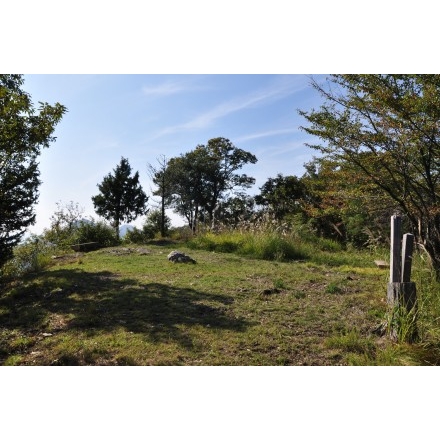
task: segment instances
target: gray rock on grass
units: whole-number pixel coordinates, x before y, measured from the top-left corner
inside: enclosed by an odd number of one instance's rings
[[[196,264],[196,261],[190,257],[181,252],[177,251],[172,251],[167,255],[168,260],[174,263],[189,263]]]

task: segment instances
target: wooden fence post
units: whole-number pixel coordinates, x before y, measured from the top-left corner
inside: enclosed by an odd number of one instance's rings
[[[410,281],[414,238],[413,234],[404,234],[402,246],[401,243],[401,218],[395,215],[391,217],[391,238],[390,261],[390,281],[387,287],[387,301],[392,310],[392,316],[390,328],[392,336],[403,335],[403,339],[409,342],[415,339],[417,334],[416,321],[417,304],[416,289],[416,284]]]

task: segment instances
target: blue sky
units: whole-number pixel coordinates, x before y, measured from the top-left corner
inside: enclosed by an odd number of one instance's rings
[[[310,85],[310,75],[237,74],[205,75],[114,74],[100,75],[34,74],[25,76],[24,90],[31,94],[34,105],[40,101],[61,103],[69,109],[55,131],[56,142],[42,152],[40,163],[41,181],[39,203],[36,207],[37,223],[29,232],[41,233],[43,229],[50,226],[50,217],[55,211],[57,202],[67,203],[73,201],[85,209],[84,215],[97,218],[90,198],[98,193],[97,184],[116,167],[122,156],[127,158],[134,171],[139,171],[143,188],[150,196],[152,185],[147,173],[147,163],[157,165],[157,158],[163,155],[169,158],[178,156],[215,137],[229,138],[236,147],[252,152],[258,159],[257,164],[246,166],[243,171],[256,178],[256,183],[249,193],[256,194],[268,178],[278,174],[302,176],[305,164],[316,153],[303,145],[311,138],[298,128],[307,122],[298,115],[297,109],[307,110],[319,106],[322,101],[319,95]],[[175,225],[183,224],[183,220],[168,211]],[[326,75],[313,75],[315,79],[324,80]],[[132,224],[140,225],[144,219],[140,219]]]

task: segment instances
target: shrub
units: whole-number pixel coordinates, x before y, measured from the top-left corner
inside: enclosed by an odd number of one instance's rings
[[[128,230],[124,238],[124,242],[128,243],[139,244],[144,244],[149,240],[153,239],[155,236],[155,232],[149,229],[145,226],[141,230],[137,228],[136,227],[131,230]]]
[[[98,242],[102,247],[113,246],[119,244],[113,228],[104,222],[92,220],[80,220],[76,224],[63,227],[52,227],[49,229],[44,231],[43,236],[44,239],[54,244],[61,249],[68,249],[72,244],[91,242]]]
[[[73,231],[69,244],[81,243],[94,242],[98,242],[101,246],[105,247],[112,246],[119,244],[119,242],[115,235],[114,229],[107,224],[101,221],[97,222],[93,221],[87,222],[81,222]]]
[[[51,261],[51,256],[56,246],[43,238],[38,236],[32,236],[23,243],[17,246],[14,250],[14,256],[3,268],[2,275],[8,277],[15,277],[23,275],[27,273],[38,272],[48,266]]]

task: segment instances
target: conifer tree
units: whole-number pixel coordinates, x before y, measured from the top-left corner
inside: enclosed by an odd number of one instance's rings
[[[40,184],[38,162],[38,158],[42,149],[47,147],[56,139],[53,135],[56,126],[60,121],[67,108],[58,103],[52,106],[42,102],[36,112],[29,94],[22,89],[24,80],[22,75],[2,74],[0,78],[0,267],[12,257],[13,249],[21,240],[27,228],[35,223],[35,217],[34,206],[39,197],[38,189]]]
[[[119,165],[113,170],[113,174],[109,173],[98,186],[100,193],[92,198],[96,213],[109,221],[115,229],[116,238],[119,239],[119,227],[122,221],[129,223],[133,221],[139,216],[146,214],[148,210],[146,206],[148,199],[139,182],[139,173],[137,172],[131,177],[132,169],[127,159],[122,157]]]

